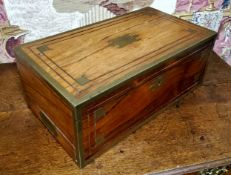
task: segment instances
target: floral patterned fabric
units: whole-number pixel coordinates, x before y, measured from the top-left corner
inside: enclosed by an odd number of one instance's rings
[[[217,39],[214,46],[214,51],[219,55],[230,65],[231,65],[231,17],[225,17],[221,23],[221,25]]]
[[[23,36],[16,37],[6,35],[4,31],[5,27],[9,27],[9,23],[4,6],[3,2],[4,1],[0,0],[0,63],[4,63],[15,62],[15,58],[14,51],[13,51],[15,46],[23,42]]]
[[[71,9],[67,9],[72,12],[78,11],[83,14],[88,12],[93,5],[98,5],[105,8],[111,12],[116,15],[121,15],[128,12],[148,6],[152,5],[159,0],[71,0],[67,1],[59,0],[53,0],[53,5],[57,12],[62,13],[67,13],[66,7],[71,7]],[[231,55],[230,51],[231,39],[231,32],[230,17],[224,17],[221,23],[220,28],[219,24],[215,25],[210,22],[215,20],[204,20],[205,27],[214,26],[210,28],[216,28],[217,31],[219,29],[219,34],[214,47],[214,51],[219,55],[231,65]],[[14,37],[10,37],[5,40],[0,35],[0,63],[10,62],[14,61],[14,56],[13,49],[15,46],[23,41],[23,36],[16,39]],[[176,7],[175,12],[197,12],[205,8],[208,4],[208,0],[176,0]],[[0,0],[0,26],[7,25],[8,23],[7,17],[4,6],[3,1],[4,0]],[[228,7],[230,3],[230,0],[216,0],[215,5],[216,9],[224,9]],[[162,0],[161,3],[165,4],[169,2]],[[199,19],[194,17],[194,23],[196,23],[195,19]],[[60,6],[61,2],[64,6]]]
[[[7,17],[3,3],[3,0],[0,0],[0,25],[4,25],[8,24],[8,20]]]
[[[197,11],[203,7],[207,6],[208,5],[208,1],[206,0],[197,0],[193,1],[191,8],[190,7],[190,0],[178,0],[176,6],[176,12],[180,12],[185,11],[185,12],[192,11]]]
[[[93,6],[98,5],[107,9],[111,12],[116,15],[121,15],[131,11],[136,8],[138,9],[143,7],[148,6],[154,1],[152,0],[92,0],[71,0],[67,1],[59,0],[41,0],[40,4],[45,6],[39,6],[39,9],[34,5],[39,3],[35,0],[29,1],[27,0],[23,1],[5,0],[5,4],[9,11],[8,11],[9,19],[11,19],[11,23],[18,26],[17,21],[19,21],[19,17],[17,13],[20,13],[21,17],[20,20],[23,20],[25,25],[20,27],[27,29],[28,24],[38,20],[38,16],[40,17],[39,21],[33,23],[33,27],[29,29],[30,33],[28,35],[36,34],[42,31],[41,26],[45,26],[49,22],[49,18],[54,21],[61,18],[54,18],[58,15],[63,16],[69,14],[69,20],[71,18],[70,15],[73,17],[74,12],[79,12],[78,18],[75,15],[75,23],[78,23],[79,17],[83,14],[87,13]],[[15,56],[13,51],[14,47],[22,42],[24,37],[12,37],[8,36],[1,32],[2,36],[0,38],[0,63],[15,62]],[[6,26],[7,22],[7,17],[4,6],[3,1],[4,0],[0,0],[0,4],[1,24],[0,22],[1,27]],[[40,14],[44,12],[46,13],[50,10],[56,9],[57,15],[50,16],[48,15],[46,20],[41,20],[45,18]],[[29,12],[32,16],[30,20],[21,16],[27,15]],[[15,9],[16,13],[12,18],[12,14],[10,12]],[[49,35],[49,30],[43,27],[44,31]],[[19,12],[14,6],[18,7],[23,11]],[[63,22],[61,19],[60,21],[61,25]],[[35,24],[39,25],[35,28]],[[35,39],[41,39],[36,37],[35,37]],[[62,33],[62,27],[60,27]],[[8,5],[13,5],[13,6],[7,6]],[[61,32],[57,30],[56,30],[54,31]],[[67,18],[64,19],[68,20]]]
[[[3,2],[4,1],[0,0],[0,27],[6,26],[8,23],[8,21],[5,9],[3,3]],[[8,60],[8,58],[5,53],[4,50],[4,42],[3,37],[1,33],[0,31],[0,63],[10,62],[14,60]]]
[[[204,7],[206,7],[208,4],[208,0],[192,0],[192,1],[190,0],[178,0],[176,6],[176,12],[180,12],[184,11],[185,12],[190,12],[188,11],[194,12],[198,11]],[[215,7],[218,9],[222,8],[222,7],[224,0],[216,0],[215,3]],[[190,5],[190,1],[192,2],[191,8]]]
[[[12,37],[14,36],[8,36],[5,31],[5,28],[8,27],[9,27],[9,23],[4,6],[3,2],[4,1],[0,0],[0,63],[4,63],[15,62],[15,58],[14,51],[13,51],[15,47],[16,46],[21,43],[23,43],[23,41],[24,37],[22,36]],[[12,29],[16,31],[17,28]]]
[[[217,32],[220,26],[221,21],[223,17],[223,15],[222,11],[218,10],[214,11],[210,12],[211,11],[205,12],[194,12],[193,15],[192,21],[193,23],[209,29],[214,31]]]
[[[208,28],[213,29],[216,31],[219,29],[218,34],[214,47],[214,51],[230,65],[231,65],[231,17],[223,16],[225,17],[221,20],[220,20],[219,11],[213,13],[218,13],[217,14],[218,15],[211,15],[213,12],[205,12],[204,13],[202,9],[208,5],[208,0],[192,0],[192,5],[190,9],[190,0],[178,0],[176,6],[176,12],[190,12],[196,12],[194,15],[192,22],[199,24]],[[230,6],[231,1],[229,0],[216,0],[215,2],[215,6],[217,10],[221,9],[225,9]],[[197,13],[199,17],[201,15],[205,17],[201,20],[198,20],[196,15]],[[198,12],[197,11],[201,10],[202,12]],[[218,20],[222,21],[218,23]],[[211,13],[208,16],[207,14]],[[215,19],[216,17],[216,20],[212,20]]]
[[[19,37],[17,39],[13,37],[7,38],[9,39],[4,39],[4,40],[2,39],[0,43],[0,63],[6,63],[15,62],[15,57],[14,50],[15,46],[19,45],[19,44],[23,43],[23,38],[24,40],[23,36]]]

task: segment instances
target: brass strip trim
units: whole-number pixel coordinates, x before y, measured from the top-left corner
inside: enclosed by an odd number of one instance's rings
[[[79,167],[82,168],[86,165],[84,158],[83,144],[83,140],[82,138],[83,134],[82,127],[82,119],[81,108],[82,107],[78,106],[74,109],[75,111],[75,116],[74,114],[75,121],[76,137],[77,141],[76,144],[76,150],[78,150],[78,153],[76,154],[78,162]]]
[[[72,112],[73,114],[74,133],[74,141],[75,153],[74,151],[75,160],[74,160],[77,165],[80,166],[79,162],[80,162],[79,156],[78,141],[77,125],[78,124],[76,119],[77,117],[76,110],[74,107]]]
[[[92,161],[103,153],[110,148],[111,148],[119,143],[118,142],[127,137],[134,131],[138,129],[144,125],[145,124],[152,120],[158,115],[160,115],[160,114],[171,106],[175,104],[180,100],[186,96],[191,92],[188,91],[192,91],[197,88],[200,84],[199,80],[198,82],[196,82],[189,87],[173,98],[168,102],[170,103],[165,104],[156,111],[155,111],[151,114],[144,120],[134,125],[129,129],[125,131],[124,132],[123,130],[124,134],[118,135],[116,139],[112,140],[110,140],[110,144],[104,143],[105,146],[97,152],[92,156],[86,160],[85,159],[86,164],[88,164],[92,162]],[[160,175],[165,175],[164,173]],[[157,174],[152,174],[155,175]],[[179,174],[174,174],[177,175]]]
[[[55,124],[45,112],[41,110],[39,114],[39,119],[51,135],[56,139],[57,139],[58,134],[63,137],[63,138],[73,149],[74,150],[76,149],[72,142],[67,138],[67,137]]]
[[[175,59],[180,56],[185,52],[195,49],[201,46],[206,43],[212,42],[216,35],[213,35],[213,37],[209,36],[208,38],[204,39],[203,39],[198,43],[195,45],[193,44],[189,45],[185,48],[177,51],[174,56],[171,54],[167,55],[163,57],[157,61],[155,61],[151,64],[143,66],[144,67],[139,70],[133,71],[125,76],[124,76],[116,81],[106,86],[99,88],[91,93],[79,99],[70,93],[55,80],[38,65],[26,54],[24,52],[20,46],[15,48],[15,52],[18,58],[23,60],[30,66],[39,74],[43,77],[48,84],[65,99],[69,103],[75,108],[76,107],[84,104],[94,100],[97,98],[99,98],[107,93],[109,93],[120,86],[125,84],[125,83],[134,79],[138,76],[140,76],[155,68],[157,68],[159,65]]]
[[[56,91],[63,97],[74,107],[75,107],[81,104],[85,103],[90,100],[91,101],[96,98],[117,88],[121,85],[135,78],[140,75],[144,74],[148,71],[157,67],[161,64],[174,59],[179,56],[183,53],[185,52],[196,48],[207,42],[211,41],[216,38],[216,33],[214,32],[210,32],[210,35],[205,38],[204,38],[197,42],[197,44],[193,44],[193,43],[184,48],[180,49],[174,53],[169,54],[161,58],[157,61],[155,61],[151,64],[143,66],[140,70],[133,71],[114,82],[106,86],[102,87],[99,88],[91,93],[86,95],[78,100],[76,96],[75,96],[70,93],[55,80],[38,65],[26,54],[25,53],[22,48],[23,47],[29,44],[29,43],[16,47],[15,52],[18,58],[22,59],[23,60],[28,64],[38,73],[43,76],[47,83],[51,85],[54,90]]]
[[[51,134],[55,137],[57,137],[58,133],[57,132],[57,127],[55,127],[55,125],[50,119],[44,111],[40,111],[39,116],[40,114],[40,119],[41,121]]]
[[[70,93],[55,80],[44,70],[37,64],[22,50],[21,46],[17,46],[15,49],[15,52],[17,59],[21,59],[26,64],[29,66],[45,80],[47,84],[49,84],[52,89],[63,97],[68,103],[69,105],[70,103],[72,107],[76,107],[76,103],[77,105],[79,103],[75,96]]]
[[[87,161],[84,160],[84,155],[82,137],[83,132],[82,129],[82,117],[81,112],[82,106],[93,101],[97,98],[103,97],[106,93],[109,93],[128,82],[148,72],[149,71],[154,69],[164,63],[175,59],[180,56],[184,53],[194,49],[196,49],[206,43],[212,42],[216,37],[216,33],[212,32],[207,38],[199,40],[197,44],[191,44],[186,47],[175,52],[165,56],[156,61],[151,64],[143,66],[140,70],[133,71],[129,74],[106,86],[98,89],[91,93],[80,99],[70,93],[55,80],[41,67],[37,64],[24,52],[22,48],[26,45],[16,47],[15,51],[17,58],[23,61],[42,77],[43,77],[47,84],[49,84],[51,88],[66,100],[73,108],[74,112],[75,138],[76,160],[78,161],[77,164],[82,168],[85,166]]]
[[[203,46],[203,44],[211,42],[215,39],[216,35],[212,36],[214,37],[209,37],[205,39],[202,39],[199,43],[195,45],[193,44],[189,45],[185,48],[177,51],[174,56],[171,54],[167,55],[164,57],[163,57],[157,61],[155,61],[151,64],[143,66],[140,70],[136,70],[131,72],[125,76],[115,81],[114,82],[103,87],[101,87],[89,94],[84,96],[84,97],[79,99],[79,104],[84,105],[90,102],[90,101],[94,101],[96,98],[100,98],[101,97],[107,93],[107,94],[111,92],[115,89],[138,77],[139,76],[141,76],[154,69],[167,62],[175,59],[178,57],[179,57],[186,52],[191,51],[189,50],[196,51],[195,49],[199,48]]]

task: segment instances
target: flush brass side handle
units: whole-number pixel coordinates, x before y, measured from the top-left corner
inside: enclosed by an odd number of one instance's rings
[[[41,121],[52,135],[56,137],[57,135],[57,131],[55,127],[51,121],[49,119],[46,114],[42,111],[40,111],[40,119]]]

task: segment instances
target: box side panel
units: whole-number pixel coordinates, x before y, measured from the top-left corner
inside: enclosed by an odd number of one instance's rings
[[[136,79],[129,82],[122,87],[85,105],[82,109],[83,148],[85,160],[88,162],[101,153],[107,148],[135,129],[150,118],[155,113],[159,111],[164,107],[185,93],[200,82],[204,72],[211,47],[211,43],[207,43],[207,45],[190,51],[190,53],[185,53],[180,57],[163,64],[159,68],[152,70],[148,73],[141,76]]]
[[[58,141],[71,157],[75,160],[75,141],[74,120],[73,115],[74,111],[71,105],[64,101],[64,99],[57,94],[43,79],[24,62],[20,60],[17,60],[17,66],[20,74],[24,89],[27,102],[32,111],[41,121],[49,131]]]

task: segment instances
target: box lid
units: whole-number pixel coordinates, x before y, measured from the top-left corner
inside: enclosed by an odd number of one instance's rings
[[[170,59],[175,55],[180,53],[194,46],[201,44],[214,38],[217,33],[203,28],[151,8],[145,8],[140,10],[118,17],[53,36],[22,45],[15,49],[16,54],[19,59],[23,59],[29,64],[49,83],[69,101],[74,105],[76,105],[93,97],[113,87],[118,85],[166,60]]]

